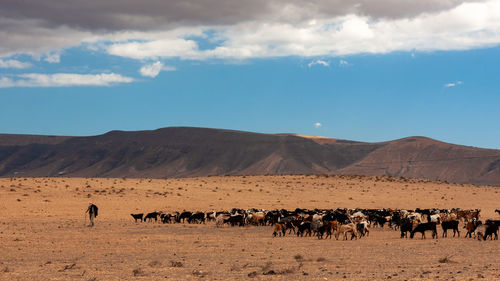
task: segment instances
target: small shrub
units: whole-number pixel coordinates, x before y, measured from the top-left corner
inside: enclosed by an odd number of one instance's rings
[[[171,267],[183,267],[183,263],[179,261],[171,261]]]

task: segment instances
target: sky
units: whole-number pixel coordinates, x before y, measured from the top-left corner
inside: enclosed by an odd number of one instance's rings
[[[102,134],[112,130],[147,130],[175,126],[209,127],[267,133],[293,133],[370,142],[386,141],[411,136],[424,136],[455,144],[500,149],[500,0],[471,1],[451,0],[362,0],[358,1],[330,0],[291,1],[275,0],[240,1],[236,0],[175,1],[153,0],[103,0],[99,1],[67,0],[0,0],[0,133],[85,136]]]

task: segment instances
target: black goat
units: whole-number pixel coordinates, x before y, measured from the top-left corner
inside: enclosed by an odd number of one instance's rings
[[[423,223],[419,224],[412,230],[409,237],[413,239],[414,235],[416,232],[420,232],[422,235],[422,239],[426,238],[425,237],[425,231],[431,230],[432,232],[432,238],[437,238],[438,237],[436,225],[438,225],[434,222],[430,222],[426,223]]]
[[[178,215],[180,216],[178,216],[176,221],[179,223],[182,221],[183,224],[187,218],[189,222],[189,218],[192,216],[192,212],[186,211],[183,212]]]
[[[148,218],[151,223],[152,219],[154,219],[156,223],[158,220],[158,216],[161,214],[158,212],[150,212],[152,213],[148,213],[144,218],[144,220],[145,222]]]
[[[305,232],[307,237],[307,235],[311,236],[311,222],[302,222],[302,223],[298,225],[296,235],[297,233],[297,237],[303,237]]]
[[[408,234],[406,233],[410,232],[411,233],[413,228],[413,224],[411,220],[407,219],[401,219],[400,222],[400,224],[401,238],[408,238]]]
[[[453,231],[453,237],[455,237],[456,232],[458,235],[458,237],[460,237],[460,233],[458,229],[459,221],[457,220],[452,220],[450,221],[443,221],[441,224],[443,231],[442,237],[447,237],[447,231],[448,229],[452,229]]]
[[[137,224],[137,220],[141,220],[142,223],[143,221],[143,213],[138,213],[140,214],[131,214],[131,215],[134,219]]]
[[[205,223],[205,213],[201,212],[199,212],[191,215],[188,219],[188,223],[196,223],[194,222],[201,223]]]

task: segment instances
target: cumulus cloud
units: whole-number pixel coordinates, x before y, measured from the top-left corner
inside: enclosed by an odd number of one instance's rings
[[[131,0],[71,1],[70,6],[64,0],[26,0],[22,1],[14,0],[3,0],[0,12],[0,17],[24,19],[36,19],[44,26],[50,27],[61,26],[66,26],[82,30],[143,30],[184,25],[231,25],[246,21],[258,21],[267,22],[277,20],[281,22],[295,23],[313,18],[323,19],[350,14],[356,14],[376,18],[404,18],[411,17],[424,13],[436,12],[452,8],[469,1],[463,0],[362,0],[357,1],[333,0],[314,0],[310,1],[294,0],[256,0],[252,1],[236,0],[209,0],[205,1],[193,0],[176,1],[150,0],[139,1]]]
[[[139,2],[132,0],[76,1],[69,5],[62,5],[60,0],[35,1],[3,0],[0,12],[0,58],[18,53],[35,54],[49,53],[84,43],[95,44],[106,43],[100,49],[113,55],[142,60],[158,60],[164,58],[176,58],[192,60],[220,59],[239,60],[243,59],[288,56],[323,57],[365,53],[385,53],[397,51],[463,50],[500,44],[500,3],[496,0],[481,1],[441,0],[361,0],[356,2],[340,0],[324,0],[300,1],[270,0],[240,1],[236,0],[178,1],[147,0]],[[216,43],[212,49],[201,49],[193,33],[200,38]]]
[[[314,127],[317,128],[318,128],[322,127],[322,123],[318,122],[316,122],[315,124],[314,122]]]
[[[363,53],[387,53],[395,51],[411,51],[462,50],[500,44],[500,2],[494,1],[481,3],[466,3],[449,10],[431,14],[423,14],[413,18],[395,19],[377,19],[355,14],[320,20],[312,20],[293,24],[280,22],[262,22],[258,21],[246,22],[226,27],[212,28],[214,36],[220,43],[212,49],[201,50],[195,40],[186,38],[181,35],[149,40],[134,40],[126,42],[117,42],[109,46],[108,52],[114,55],[139,59],[152,58],[175,58],[200,60],[209,59],[240,59],[291,56],[303,56],[308,57],[349,55]]]
[[[4,60],[0,59],[0,68],[8,68],[23,69],[32,67],[32,64],[27,62],[23,62],[16,60]]]
[[[308,65],[308,67],[311,67],[315,65],[321,65],[327,67],[329,66],[329,62],[322,60],[315,60],[311,62]]]
[[[149,64],[144,66],[140,68],[140,74],[143,76],[155,78],[162,70],[165,71],[175,71],[176,69],[175,67],[162,65],[164,64],[159,61],[156,62],[151,64]]]
[[[66,73],[46,74],[30,73],[28,74],[21,74],[8,77],[6,76],[0,77],[0,88],[19,87],[55,87],[78,86],[108,86],[120,83],[129,83],[135,80],[132,78],[113,73],[91,74],[78,74]]]

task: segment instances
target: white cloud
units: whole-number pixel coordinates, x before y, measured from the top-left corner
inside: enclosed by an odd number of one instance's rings
[[[318,128],[322,127],[322,123],[318,122],[316,122],[315,124],[314,122],[314,127],[317,128]]]
[[[148,40],[140,40],[114,43],[109,46],[108,52],[114,55],[138,59],[176,58],[193,60],[216,59],[241,59],[292,56],[312,57],[317,56],[336,56],[366,53],[387,53],[395,51],[408,51],[463,50],[496,45],[500,43],[500,2],[491,0],[487,2],[465,3],[446,11],[435,13],[425,13],[412,18],[393,19],[389,18],[375,19],[365,16],[353,14],[331,18],[293,23],[250,21],[222,27],[204,27],[214,32],[211,39],[217,39],[218,45],[211,49],[205,50],[199,49],[197,42],[180,34],[173,36]]]
[[[60,63],[60,54],[58,53],[52,53],[54,54],[50,54],[46,55],[45,59],[43,59],[47,62],[52,63]]]
[[[176,69],[175,67],[163,65],[160,61],[156,62],[148,65],[146,65],[140,68],[140,74],[143,76],[155,78],[162,70],[165,71],[175,71]]]
[[[135,80],[132,78],[123,76],[119,74],[112,73],[92,74],[78,74],[66,73],[46,74],[31,73],[27,74],[21,74],[12,76],[13,78],[4,76],[0,78],[0,88],[17,87],[55,87],[78,86],[108,86],[120,83],[129,83]]]
[[[55,5],[56,1],[50,1],[46,4],[31,2],[29,7],[21,1],[0,11],[0,58],[17,53],[32,54],[54,53],[66,48],[86,44],[89,49],[103,50],[109,54],[141,60],[158,60],[164,58],[177,58],[187,60],[204,60],[211,59],[242,60],[256,58],[291,56],[314,57],[327,57],[366,53],[387,53],[395,51],[410,51],[463,50],[500,45],[500,0],[481,1],[439,0],[411,1],[407,0],[359,1],[355,3],[340,1],[315,1],[305,4],[301,1],[263,1],[242,4],[237,1],[215,1],[214,7],[198,8],[207,4],[194,3],[186,6],[167,1],[155,1],[138,9],[133,9],[134,5],[104,5],[96,13],[83,13],[94,7],[83,0],[70,7]],[[212,49],[201,49],[193,35],[217,43]],[[71,10],[72,17],[53,17],[55,9],[63,13],[65,8]],[[22,9],[41,9],[36,18]],[[231,11],[241,11],[241,5],[249,6],[244,13],[227,13],[227,9]],[[172,5],[171,9],[158,9],[164,5]]]
[[[20,69],[24,69],[32,67],[32,64],[27,62],[23,62],[16,60],[4,60],[0,59],[0,68],[11,68]]]
[[[329,62],[322,60],[317,60],[310,62],[308,65],[308,67],[311,67],[315,65],[321,65],[327,67],[329,66]]]
[[[444,87],[448,88],[458,86],[463,84],[463,82],[461,81],[455,81],[457,82],[453,82],[445,84]]]

